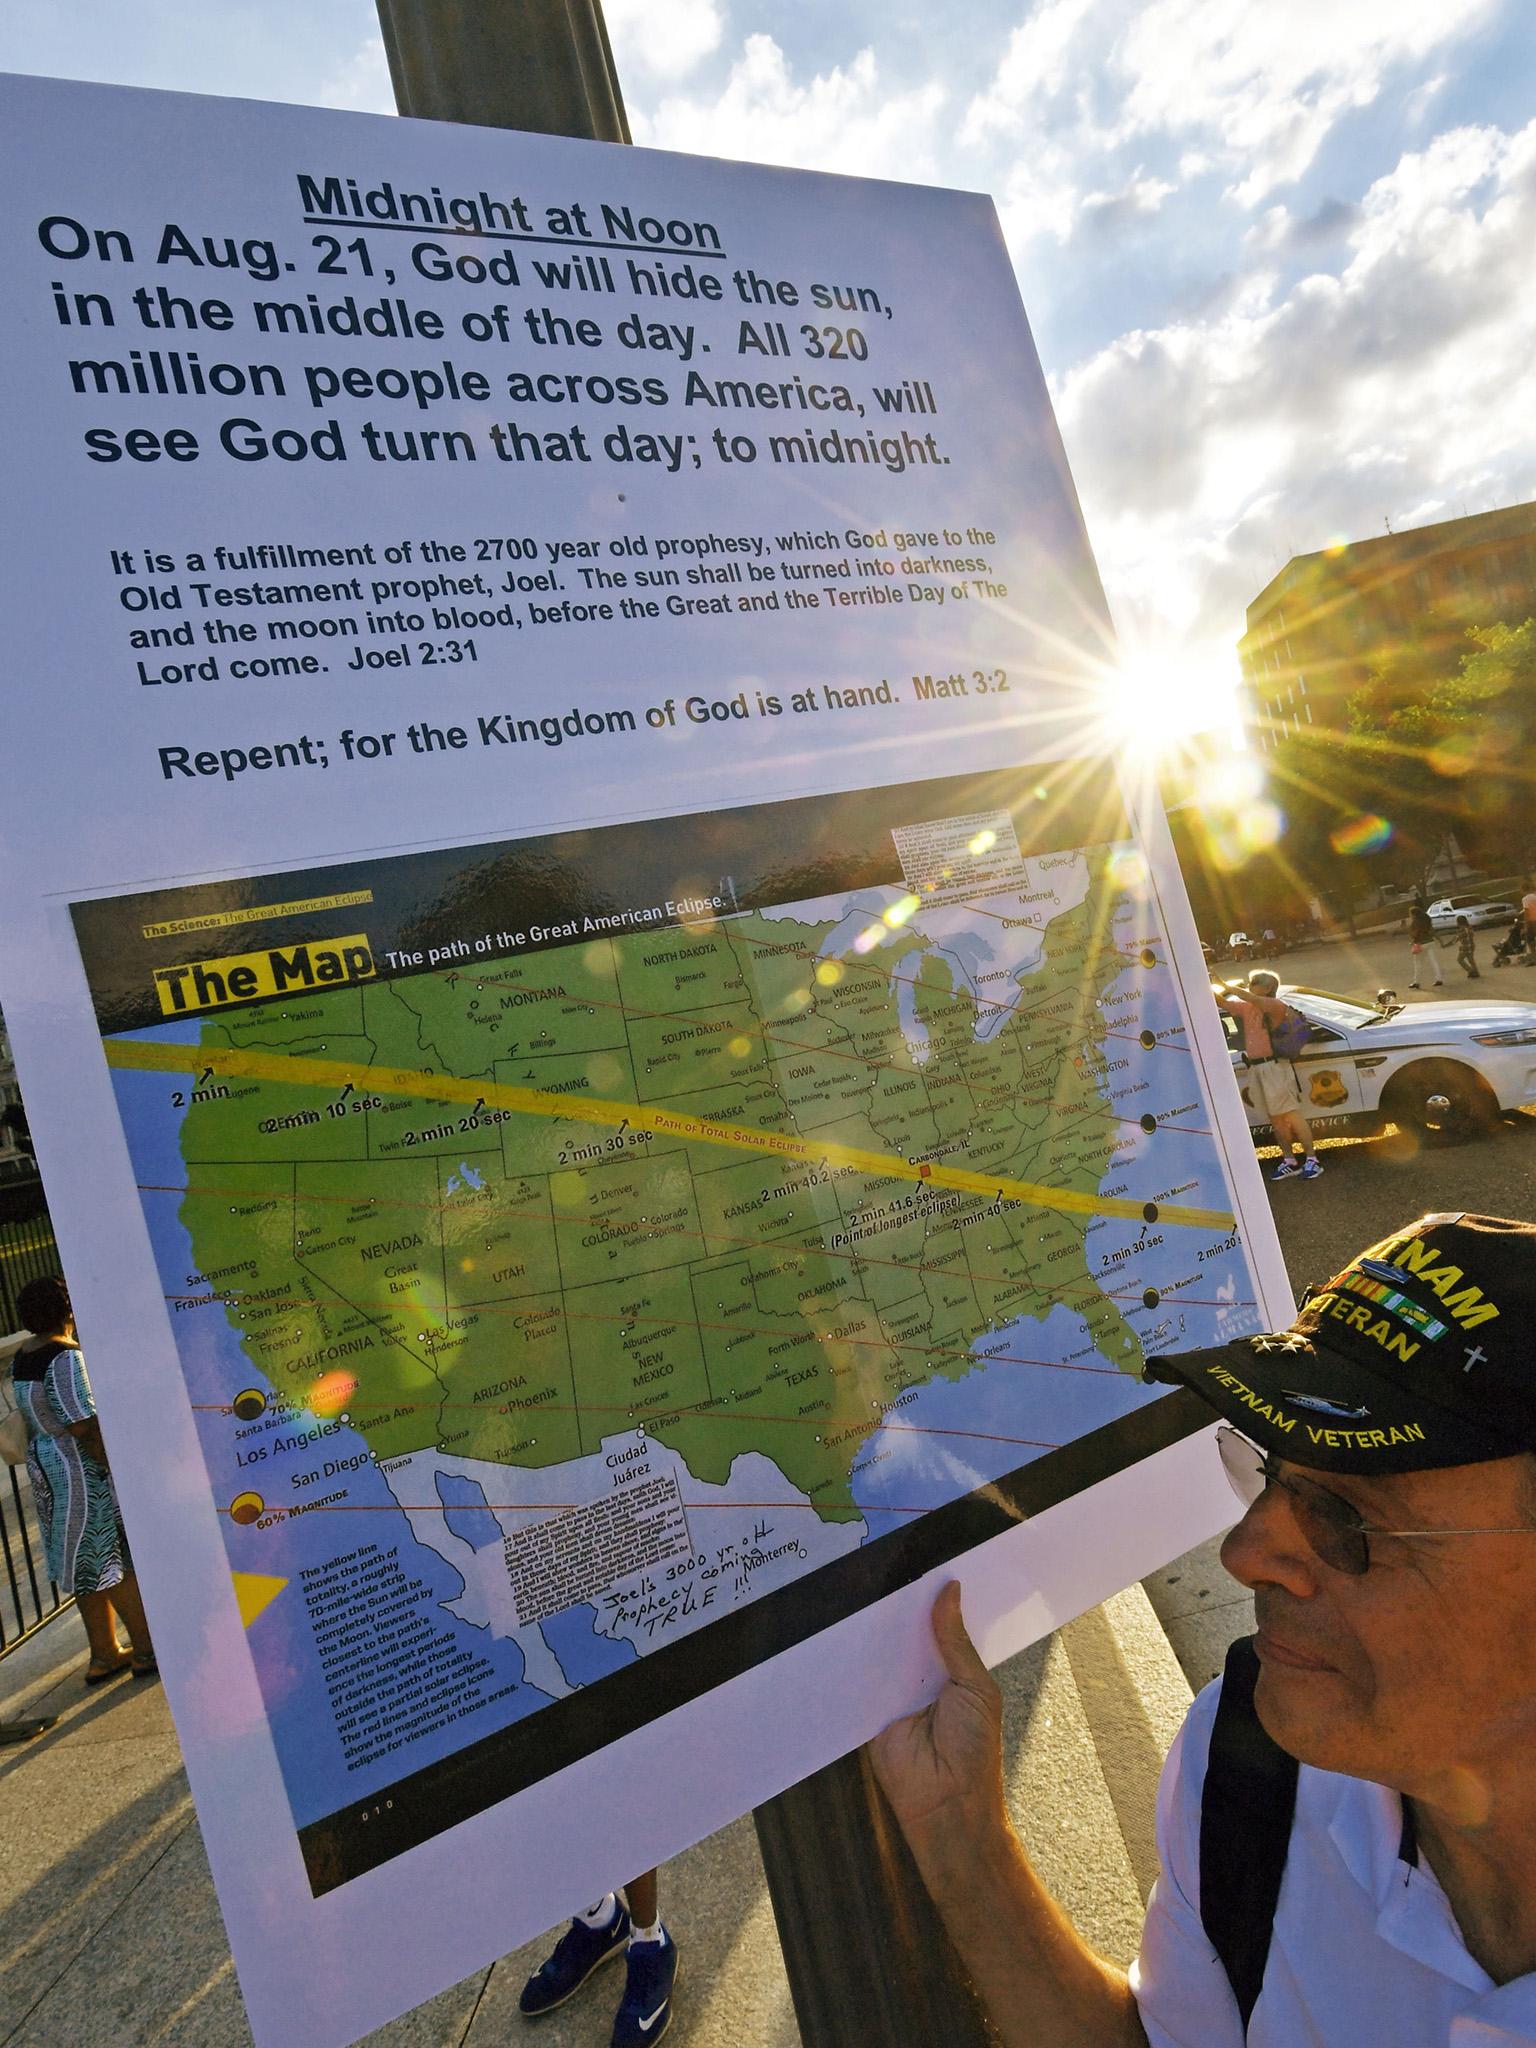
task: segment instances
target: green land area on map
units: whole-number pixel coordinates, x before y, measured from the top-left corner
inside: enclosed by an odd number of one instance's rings
[[[978,1338],[1066,1304],[1081,1317],[1083,1350],[1136,1370],[1140,1351],[1117,1306],[1091,1278],[1084,1240],[1090,1216],[720,1144],[529,1113],[233,1076],[194,1093],[181,1130],[188,1185],[181,1209],[204,1284],[228,1303],[252,1367],[301,1406],[326,1374],[357,1381],[345,1399],[350,1422],[380,1460],[421,1449],[524,1467],[559,1464],[642,1422],[702,1479],[724,1483],[738,1454],[764,1452],[827,1519],[854,1517],[849,1468],[855,1445],[908,1387],[969,1372]],[[1092,850],[1083,902],[1052,920],[1005,1023],[995,1031],[916,920],[871,955],[820,962],[840,909],[818,924],[750,913],[700,931],[673,927],[240,1010],[202,1023],[201,1045],[420,1072],[621,1102],[1094,1196],[1121,1135],[1107,1092],[1099,999],[1127,964],[1111,945],[1107,851]],[[897,1003],[902,980],[927,1043],[904,1033]]]

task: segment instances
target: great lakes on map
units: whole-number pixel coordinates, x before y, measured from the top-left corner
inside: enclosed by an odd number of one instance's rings
[[[909,874],[782,903],[575,933],[563,944],[311,990],[110,1036],[107,1045],[234,1569],[283,1588],[363,1572],[362,1609],[389,1599],[488,1652],[465,1726],[432,1702],[393,1717],[389,1696],[357,1707],[326,1653],[351,1617],[310,1583],[306,1625],[247,1631],[301,1828],[504,1724],[553,1707],[770,1593],[777,1595],[1000,1477],[1161,1398],[1136,1378],[1146,1349],[1254,1327],[1251,1289],[1141,856],[1123,840],[1012,855],[975,885],[915,893]],[[379,1579],[375,1550],[387,1523],[392,1573],[424,1567],[411,1592]],[[294,1660],[317,1659],[325,1682],[293,1689]],[[331,1716],[341,1736],[316,1750],[312,1722]]]

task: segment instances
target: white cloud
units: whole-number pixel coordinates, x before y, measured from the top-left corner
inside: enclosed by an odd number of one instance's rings
[[[1220,139],[1230,160],[1246,167],[1232,194],[1243,206],[1257,206],[1272,190],[1301,176],[1342,114],[1376,100],[1393,66],[1423,60],[1445,42],[1464,36],[1491,12],[1493,0],[1466,0],[1454,9],[1437,0],[1290,0],[1283,5],[1254,5],[1251,0],[1154,0],[1136,11],[1119,46],[1118,57],[1131,82],[1121,115],[1127,134],[1202,131]]]
[[[1268,208],[1246,231],[1243,238],[1245,247],[1258,252],[1270,252],[1283,247],[1294,231],[1294,223],[1290,211],[1283,205],[1277,204]]]
[[[749,36],[721,91],[695,97],[672,93],[648,113],[630,109],[636,141],[676,150],[853,174],[919,180],[935,176],[936,119],[944,100],[944,87],[934,82],[907,92],[891,91],[882,82],[874,52],[866,47],[847,64],[799,81],[783,51],[770,35]]]
[[[1025,191],[1049,190],[1053,202],[1037,207],[1034,232],[1060,232],[1064,213],[1091,214],[1104,195],[1127,192],[1126,153],[1158,145],[1184,183],[1216,170],[1227,179],[1227,196],[1244,209],[1253,209],[1308,170],[1325,140],[1348,113],[1379,100],[1397,74],[1474,31],[1495,12],[1501,0],[1464,0],[1454,9],[1438,0],[1242,0],[1042,0],[1012,32],[991,83],[972,99],[961,124],[960,143],[975,148],[1012,143],[1020,153],[1016,179]],[[1432,78],[1414,94],[1420,110],[1439,81]]]
[[[335,108],[393,114],[397,109],[382,37],[372,36],[365,40],[347,60],[337,68],[317,90],[315,103]]]
[[[1236,637],[1244,607],[1290,554],[1314,550],[1340,531],[1359,537],[1441,516],[1536,496],[1536,464],[1520,398],[1528,380],[1529,336],[1536,321],[1536,122],[1513,136],[1488,127],[1447,132],[1376,181],[1358,209],[1338,210],[1348,260],[1337,276],[1315,272],[1283,290],[1271,270],[1253,271],[1218,313],[1122,336],[1056,381],[1057,408],[1106,583],[1120,607],[1146,631],[1149,620],[1210,637]],[[1278,208],[1266,219],[1266,239],[1296,240],[1290,219]]]
[[[1012,135],[1025,125],[1027,116],[1051,102],[1078,70],[1088,27],[1096,15],[1099,22],[1105,18],[1097,0],[1047,0],[1013,31],[991,87],[971,101],[961,131],[961,143],[976,143],[995,133]]]
[[[658,79],[682,78],[719,45],[724,23],[716,0],[611,0],[606,0],[604,16],[621,81],[636,70]]]
[[[1019,251],[1036,235],[1050,233],[1062,244],[1071,238],[1081,204],[1068,153],[1060,148],[1042,147],[1026,158],[1017,159],[1008,170],[997,199],[1004,232],[1011,249]]]
[[[1165,200],[1177,189],[1173,183],[1148,176],[1139,164],[1127,183],[1117,192],[1095,192],[1084,195],[1081,204],[1083,213],[1092,217],[1096,225],[1116,224],[1138,217],[1148,217],[1157,213]]]

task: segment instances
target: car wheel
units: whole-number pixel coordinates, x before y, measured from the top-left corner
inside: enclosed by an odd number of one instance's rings
[[[1382,1109],[1392,1122],[1444,1143],[1459,1143],[1486,1133],[1499,1118],[1499,1103],[1488,1085],[1474,1070],[1456,1062],[1418,1062],[1393,1078],[1383,1098]]]

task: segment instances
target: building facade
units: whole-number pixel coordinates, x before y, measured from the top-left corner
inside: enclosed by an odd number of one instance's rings
[[[1245,687],[1245,724],[1255,750],[1266,753],[1285,735],[1306,728],[1347,729],[1349,700],[1396,645],[1412,634],[1422,643],[1443,639],[1451,656],[1468,628],[1501,619],[1516,622],[1536,613],[1536,503],[1527,503],[1344,544],[1292,559],[1249,605],[1239,651]]]

